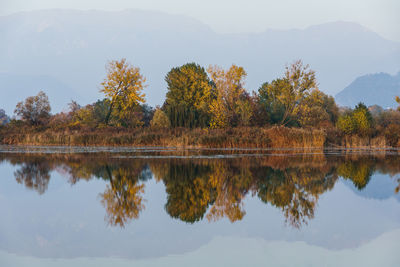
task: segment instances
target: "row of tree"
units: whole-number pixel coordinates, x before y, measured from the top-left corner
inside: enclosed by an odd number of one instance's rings
[[[11,121],[15,123],[23,123],[31,125],[45,125],[56,128],[76,126],[99,127],[115,126],[120,127],[130,127],[149,126],[157,128],[183,127],[190,128],[225,128],[243,126],[252,126],[281,125],[293,127],[337,127],[346,134],[371,135],[376,124],[385,123],[400,125],[399,112],[381,110],[377,116],[373,116],[368,108],[361,103],[354,109],[339,109],[333,97],[327,95],[319,90],[315,72],[299,60],[286,67],[284,74],[271,82],[264,83],[257,91],[250,94],[245,87],[245,79],[247,74],[243,68],[235,65],[226,70],[216,66],[211,66],[207,69],[195,63],[191,63],[171,69],[166,76],[167,90],[166,99],[163,105],[154,109],[145,103],[144,89],[146,80],[138,68],[131,65],[124,59],[110,62],[107,67],[107,75],[101,85],[101,91],[105,98],[94,103],[83,107],[73,101],[69,105],[69,111],[51,115],[48,97],[42,92],[17,104],[15,113],[21,122]],[[0,109],[0,123],[8,123],[8,117]],[[400,98],[395,99],[400,103]]]

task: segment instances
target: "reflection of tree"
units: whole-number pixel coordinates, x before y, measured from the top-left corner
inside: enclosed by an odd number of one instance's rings
[[[163,178],[168,196],[167,197],[167,202],[165,206],[167,212],[174,218],[178,218],[183,221],[192,223],[202,219],[209,205],[212,201],[213,191],[207,177],[211,171],[210,166],[199,164],[195,164],[191,161],[183,163],[171,163],[166,174]]]
[[[141,168],[137,169],[115,168],[113,170],[106,165],[105,169],[108,175],[110,183],[106,188],[105,192],[100,195],[102,199],[101,202],[106,209],[108,221],[110,225],[117,225],[122,227],[132,219],[136,219],[139,217],[139,213],[144,209],[143,199],[142,195],[144,192],[144,184],[139,184],[140,175],[144,172]]]
[[[49,173],[51,169],[47,161],[37,160],[33,160],[35,161],[24,162],[18,170],[13,173],[18,183],[23,184],[28,188],[35,190],[40,194],[43,194],[47,190],[48,184],[50,180],[50,175]]]
[[[332,186],[336,180],[334,176],[328,175],[320,170],[307,168],[303,169],[291,168],[279,170],[269,168],[264,170],[263,174],[263,178],[261,177],[257,188],[258,192],[257,193],[262,201],[282,209],[288,223],[295,227],[300,227],[302,223],[307,223],[308,220],[314,218],[314,211],[319,195],[324,192]]]
[[[253,181],[252,176],[248,168],[236,168],[222,162],[218,162],[213,165],[213,172],[210,176],[210,182],[216,193],[215,201],[211,207],[209,212],[207,215],[208,220],[212,220],[215,221],[223,217],[227,217],[232,222],[242,219],[245,214],[242,203],[242,200],[249,190]]]
[[[153,176],[157,181],[163,181],[167,194],[166,211],[172,217],[187,222],[193,223],[206,217],[210,222],[225,218],[233,222],[242,219],[246,213],[242,200],[249,194],[255,195],[264,202],[280,209],[290,225],[299,227],[313,218],[319,196],[328,190],[332,189],[339,176],[351,180],[359,190],[365,188],[374,172],[378,171],[395,177],[400,171],[399,157],[393,157],[362,155],[330,156],[329,160],[323,154],[315,156],[277,156],[254,158],[208,159],[196,159],[184,158],[180,159],[154,158],[141,159],[123,158],[110,158],[104,155],[95,155],[81,154],[63,155],[59,154],[47,155],[12,154],[8,155],[0,154],[0,162],[6,160],[19,167],[14,173],[17,182],[42,194],[46,191],[51,171],[55,170],[67,178],[72,185],[82,180],[101,179],[107,182],[106,189],[100,196],[107,213],[106,217],[110,225],[124,226],[133,219],[137,219],[144,208],[144,192],[145,182]],[[395,191],[400,191],[400,179],[398,179],[399,185]]]
[[[369,182],[374,171],[372,165],[367,162],[363,161],[346,161],[338,166],[337,168],[337,172],[339,176],[343,177],[345,179],[350,179],[357,188],[359,190],[365,188],[368,183]]]

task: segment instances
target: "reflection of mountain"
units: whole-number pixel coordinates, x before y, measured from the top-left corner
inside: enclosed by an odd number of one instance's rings
[[[227,218],[232,222],[242,220],[246,213],[243,200],[249,194],[258,196],[260,200],[281,210],[289,224],[295,227],[299,227],[314,217],[314,211],[320,195],[333,188],[339,176],[344,178],[347,184],[359,195],[381,199],[394,195],[397,180],[374,174],[376,171],[393,175],[400,172],[399,157],[376,157],[368,155],[339,156],[309,155],[250,158],[209,159],[169,158],[109,158],[101,155],[85,155],[75,154],[67,155],[53,154],[48,156],[37,154],[0,154],[1,158],[19,166],[15,174],[17,181],[42,194],[46,191],[51,171],[55,170],[69,178],[70,183],[74,184],[83,179],[89,180],[95,177],[105,180],[108,184],[104,193],[100,194],[101,202],[106,210],[108,223],[122,226],[139,217],[145,206],[143,195],[146,183],[152,175],[156,180],[164,183],[167,196],[165,210],[171,217],[190,223],[200,221],[205,217],[210,221],[216,221],[222,218]]]
[[[347,180],[344,181],[344,184],[350,188],[354,193],[360,196],[367,198],[383,200],[393,197],[400,202],[400,194],[395,194],[395,189],[398,184],[397,179],[400,178],[399,176],[391,177],[389,175],[385,175],[377,173],[375,173],[371,178],[369,182],[364,189],[360,190],[356,189],[351,181]]]

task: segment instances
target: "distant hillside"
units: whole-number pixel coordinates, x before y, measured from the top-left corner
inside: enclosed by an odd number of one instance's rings
[[[395,101],[395,96],[400,96],[400,72],[396,75],[392,76],[386,73],[381,73],[365,75],[358,78],[354,81],[342,91],[335,96],[336,100],[339,105],[352,107],[361,102],[365,103],[368,106],[376,104],[384,108],[393,108],[397,107],[397,103]]]
[[[243,66],[247,72],[247,90],[256,90],[264,81],[270,81],[283,73],[284,66],[296,59],[302,59],[316,71],[321,90],[333,95],[340,91],[355,78],[365,73],[382,71],[392,73],[400,69],[400,43],[387,40],[375,33],[355,23],[335,22],[313,26],[305,29],[281,30],[268,30],[262,33],[220,34],[213,31],[206,25],[189,17],[158,12],[138,10],[113,11],[111,12],[94,10],[86,11],[56,9],[26,12],[0,17],[0,72],[20,76],[18,83],[29,84],[29,77],[50,77],[62,84],[59,88],[52,88],[55,92],[53,110],[57,111],[63,108],[72,98],[83,104],[93,102],[99,98],[99,86],[105,74],[105,65],[108,60],[124,57],[133,64],[140,67],[149,82],[145,92],[148,102],[152,105],[160,104],[164,101],[166,89],[164,78],[170,68],[194,61],[204,66],[215,64],[227,67],[234,63]],[[0,97],[0,108],[6,106],[7,113],[11,112],[10,105],[17,99],[21,100],[29,95],[36,94],[40,83],[23,90],[0,82],[0,93],[8,92],[8,98]]]
[[[1,103],[0,109],[3,109],[7,111],[7,115],[12,116],[17,103],[24,100],[28,96],[36,95],[40,91],[44,91],[48,96],[52,107],[52,111],[58,112],[62,109],[67,107],[67,103],[71,102],[71,100],[79,99],[81,97],[64,83],[55,78],[49,76],[41,75],[36,76],[0,73]]]

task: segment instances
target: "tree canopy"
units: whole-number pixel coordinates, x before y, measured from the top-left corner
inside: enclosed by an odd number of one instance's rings
[[[18,116],[24,121],[32,125],[39,125],[44,124],[48,121],[50,117],[50,113],[51,109],[48,97],[43,91],[39,91],[38,95],[29,97],[23,102],[19,102],[16,107],[14,113]]]
[[[227,71],[217,66],[211,66],[207,69],[216,88],[216,98],[211,102],[210,109],[212,116],[210,124],[210,128],[220,128],[228,126],[235,126],[248,124],[252,113],[250,105],[248,101],[248,95],[244,87],[244,80],[247,75],[243,67],[232,65]]]
[[[178,67],[172,68],[165,77],[165,81],[167,82],[167,91],[165,103],[163,108],[165,111],[171,122],[172,126],[177,127],[207,127],[209,119],[209,105],[213,98],[215,98],[213,85],[204,68],[197,64],[193,63],[189,63]]]
[[[140,73],[140,69],[131,65],[124,59],[110,61],[107,66],[107,76],[101,84],[102,86],[100,92],[104,93],[105,97],[110,101],[109,109],[104,123],[108,124],[113,111],[116,117],[125,122],[125,124],[129,124],[129,120],[134,114],[135,109],[139,106],[139,104],[145,102],[143,90],[145,86],[145,77]]]

